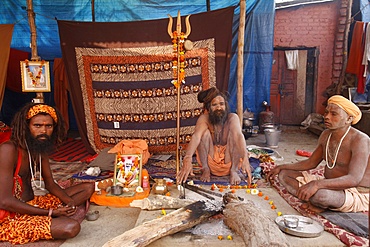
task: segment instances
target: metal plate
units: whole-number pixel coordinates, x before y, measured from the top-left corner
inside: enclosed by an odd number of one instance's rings
[[[296,236],[301,237],[311,238],[320,236],[324,230],[324,228],[321,223],[318,222],[307,217],[296,215],[283,215],[285,216],[280,216],[275,219],[275,222],[283,232]],[[290,217],[288,216],[293,216],[299,218],[299,223],[297,228],[289,228],[285,226],[284,221],[284,217]]]

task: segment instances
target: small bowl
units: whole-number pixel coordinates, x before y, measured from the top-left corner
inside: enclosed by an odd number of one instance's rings
[[[291,228],[297,228],[299,223],[299,218],[297,217],[291,216],[288,216],[284,217],[284,223],[286,227]]]
[[[123,192],[123,187],[118,185],[113,185],[115,186],[111,186],[111,194],[116,195],[121,195]]]
[[[86,220],[90,221],[94,221],[98,219],[99,217],[99,211],[89,211],[88,213],[87,211],[86,217],[85,215]]]

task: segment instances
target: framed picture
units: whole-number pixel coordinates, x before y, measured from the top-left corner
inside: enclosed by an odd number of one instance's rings
[[[22,83],[22,92],[50,92],[51,90],[50,84],[49,61],[32,61],[26,60],[20,62],[21,69]]]
[[[121,185],[126,188],[130,187],[134,187],[141,186],[141,182],[142,162],[142,154],[117,154],[115,163],[114,172],[114,176],[113,185],[117,185],[117,184]]]

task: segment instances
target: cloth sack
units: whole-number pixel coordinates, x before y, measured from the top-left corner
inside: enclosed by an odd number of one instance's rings
[[[142,163],[144,166],[147,162],[150,156],[150,154],[148,150],[148,146],[145,140],[139,139],[135,139],[131,140],[123,140],[118,143],[112,148],[107,152],[109,153],[130,154],[141,154],[142,156]]]

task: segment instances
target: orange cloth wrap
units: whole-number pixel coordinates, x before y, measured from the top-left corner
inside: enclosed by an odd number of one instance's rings
[[[226,146],[222,146],[218,145],[214,147],[214,155],[213,159],[209,154],[208,157],[208,165],[212,174],[218,176],[225,176],[230,174],[231,164],[231,162],[225,164],[225,154]],[[200,160],[197,152],[197,160],[199,164],[201,164]]]

